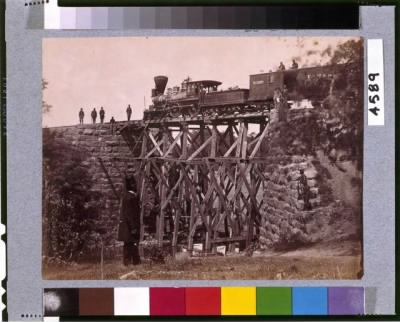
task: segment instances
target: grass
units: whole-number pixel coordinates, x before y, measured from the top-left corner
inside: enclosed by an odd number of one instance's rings
[[[285,256],[277,256],[249,257],[236,255],[238,256],[191,258],[186,258],[178,260],[167,259],[166,264],[154,264],[147,262],[134,266],[126,267],[122,265],[120,260],[105,261],[103,270],[105,279],[119,280],[122,275],[127,274],[127,279],[142,280],[245,280],[264,279],[268,280],[279,279],[357,279],[357,274],[360,270],[360,256],[333,256],[317,257],[295,256],[291,257]],[[101,280],[101,268],[99,263],[81,263],[61,266],[43,265],[43,279],[72,280]]]

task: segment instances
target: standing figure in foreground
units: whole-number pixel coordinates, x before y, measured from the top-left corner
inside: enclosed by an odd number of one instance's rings
[[[130,121],[132,113],[132,110],[130,104],[129,104],[126,110],[127,116],[128,121]]]
[[[102,106],[99,112],[100,120],[101,124],[105,123],[104,122],[105,115],[105,111],[104,110]]]
[[[309,189],[307,176],[304,174],[304,170],[300,169],[300,176],[298,180],[298,188],[297,186],[298,192],[298,200],[303,200],[304,202],[304,210],[311,210],[311,205],[309,200],[310,198],[310,189]]]
[[[91,115],[93,123],[94,125],[96,122],[97,116],[97,112],[95,108],[94,108],[91,113]]]
[[[79,112],[79,124],[83,124],[84,114],[83,108],[81,108]]]
[[[140,236],[140,201],[136,181],[134,177],[125,177],[125,188],[122,194],[120,205],[120,217],[118,233],[118,240],[124,242],[123,249],[123,264],[126,266],[130,264],[136,265],[140,263],[140,259],[138,247]]]

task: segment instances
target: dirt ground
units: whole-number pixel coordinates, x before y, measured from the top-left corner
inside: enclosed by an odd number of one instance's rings
[[[120,259],[105,262],[103,268],[103,279],[156,280],[188,279],[193,280],[240,280],[247,279],[251,280],[260,279],[274,280],[285,279],[357,279],[362,277],[360,243],[348,241],[326,245],[322,244],[289,252],[262,252],[256,251],[251,257],[240,254],[224,256],[196,257],[190,257],[179,254],[176,259],[167,258],[164,264],[157,264],[146,261],[139,265],[127,267],[123,266]],[[102,275],[100,263],[78,263],[53,266],[43,265],[43,279],[49,279],[100,280]]]

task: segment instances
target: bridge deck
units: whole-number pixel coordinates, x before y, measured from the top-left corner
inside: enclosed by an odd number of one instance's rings
[[[245,122],[257,124],[261,124],[269,121],[270,114],[268,111],[260,112],[241,114],[223,115],[219,115],[208,117],[201,116],[201,115],[189,117],[171,118],[163,118],[148,120],[147,121],[141,120],[136,120],[116,123],[117,126],[122,123],[125,125],[119,129],[122,131],[128,128],[140,130],[138,129],[145,127],[158,128],[166,126],[173,127],[178,127],[183,124],[194,125],[203,125],[207,124],[222,125],[236,124],[241,122]]]

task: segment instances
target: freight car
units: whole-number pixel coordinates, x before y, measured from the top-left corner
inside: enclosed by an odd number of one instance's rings
[[[197,116],[205,117],[212,116],[234,115],[251,112],[267,112],[274,107],[273,101],[277,91],[283,92],[289,102],[307,99],[314,101],[319,101],[328,96],[335,86],[347,86],[349,72],[356,66],[348,64],[321,66],[264,73],[249,75],[249,89],[241,88],[231,88],[227,90],[219,90],[221,82],[213,80],[192,81],[189,77],[182,82],[181,86],[165,89],[169,78],[165,76],[158,76],[154,77],[155,87],[152,91],[152,105],[144,113],[144,120],[174,118],[183,118]]]
[[[284,90],[289,101],[295,101],[303,99],[318,100],[325,98],[333,88],[345,87],[349,81],[348,76],[352,75],[357,67],[353,64],[343,64],[339,65],[333,65],[312,67],[265,73],[250,75],[250,89],[249,102],[252,103],[264,102],[273,99],[275,89]]]

